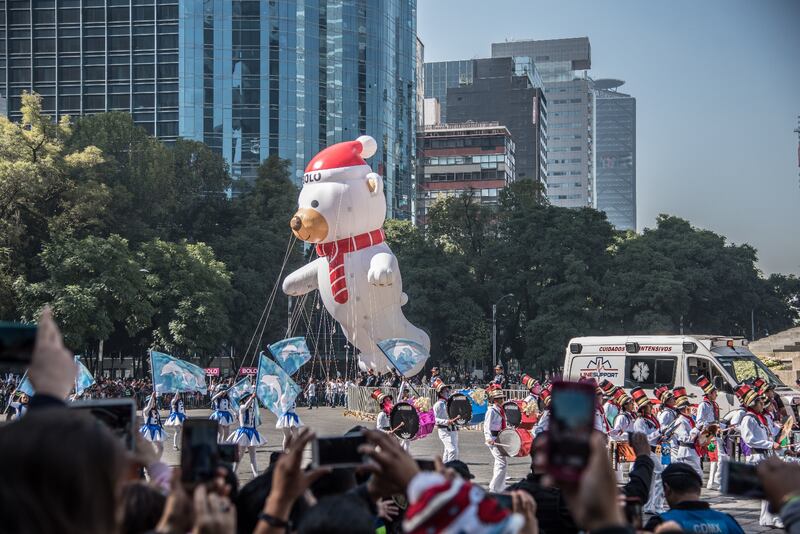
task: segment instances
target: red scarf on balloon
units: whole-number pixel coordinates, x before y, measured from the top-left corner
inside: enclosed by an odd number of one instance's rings
[[[370,232],[327,243],[318,244],[316,248],[317,254],[327,258],[329,265],[329,274],[331,289],[335,302],[342,304],[346,303],[349,298],[346,282],[346,275],[344,263],[345,254],[366,248],[383,242],[386,236],[381,228]]]

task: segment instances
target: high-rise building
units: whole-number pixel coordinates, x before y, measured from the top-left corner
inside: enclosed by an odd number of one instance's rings
[[[447,89],[446,102],[446,113],[442,111],[442,120],[449,123],[473,121],[496,121],[506,127],[514,138],[516,148],[515,157],[516,179],[538,181],[545,189],[548,182],[545,160],[547,133],[547,104],[542,90],[534,86],[530,74],[515,68],[515,62],[510,58],[488,58],[471,60],[472,70],[469,83]]]
[[[596,208],[605,212],[609,220],[618,230],[636,230],[636,99],[617,90],[624,82],[620,80],[610,79],[594,80],[593,86],[595,93],[595,174]]]
[[[440,119],[443,123],[447,122],[446,112],[447,104],[447,90],[451,88],[472,84],[472,79],[474,66],[473,65],[474,60],[461,60],[457,61],[431,62],[424,64],[424,72],[425,72],[424,83],[425,98],[435,98],[439,101],[441,115]]]
[[[426,225],[429,208],[439,199],[451,196],[459,196],[466,192],[472,192],[479,203],[492,206],[497,204],[499,192],[515,179],[515,144],[508,129],[496,122],[470,122],[455,124],[439,124],[427,126],[422,130],[418,141],[421,169],[417,185],[416,224]]]
[[[378,141],[378,151],[371,161],[373,168],[384,176],[390,217],[410,218],[416,115],[416,0],[269,0],[16,0],[0,2],[0,29],[6,34],[0,49],[0,95],[9,98],[9,117],[19,119],[20,92],[24,89],[42,93],[46,112],[56,116],[88,114],[111,110],[126,110],[149,132],[168,141],[180,136],[205,142],[225,157],[235,178],[250,178],[261,161],[273,153],[289,161],[298,180],[307,162],[323,147],[367,133]]]
[[[117,110],[131,113],[136,124],[165,140],[174,140],[178,134],[178,66],[179,2],[175,0],[17,0],[0,2],[0,28],[5,38],[0,41],[0,94],[8,101],[8,117],[12,120],[20,120],[21,91],[34,91],[42,96],[44,112],[53,116],[89,114]]]
[[[410,218],[416,115],[416,0],[296,0],[292,1],[220,0],[202,2],[185,0],[181,4],[180,136],[203,141],[220,150],[230,163],[234,176],[249,176],[261,160],[272,154],[291,160],[295,176],[299,179],[307,162],[323,147],[368,133],[378,141],[378,151],[369,163],[385,178],[389,217]]]
[[[547,98],[547,170],[548,198],[553,205],[567,207],[590,207],[594,205],[593,150],[593,96],[587,71],[591,66],[591,52],[588,37],[567,39],[512,41],[492,44],[492,57],[515,57],[518,63],[527,57],[533,62],[544,83],[544,91]]]

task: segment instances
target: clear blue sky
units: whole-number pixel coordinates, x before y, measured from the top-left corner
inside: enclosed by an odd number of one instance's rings
[[[637,97],[638,189],[638,228],[653,227],[658,213],[674,214],[690,220],[694,225],[721,233],[734,243],[748,243],[758,249],[760,267],[766,274],[777,272],[800,274],[800,188],[797,163],[797,117],[800,113],[800,0],[672,0],[665,2],[633,0],[418,0],[418,33],[425,46],[426,62],[484,57],[491,55],[490,43],[511,39],[541,39],[588,36],[592,45],[592,78],[620,78],[627,82],[620,90]]]

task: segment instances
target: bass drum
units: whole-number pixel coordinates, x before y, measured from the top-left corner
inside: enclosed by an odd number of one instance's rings
[[[409,440],[413,439],[419,431],[420,425],[419,416],[415,407],[407,402],[401,402],[394,405],[390,414],[390,424],[394,434],[400,439]]]
[[[499,434],[496,439],[499,449],[503,455],[511,457],[521,457],[528,456],[531,451],[533,441],[533,437],[529,431],[522,429],[503,429]]]
[[[503,409],[505,413],[507,425],[513,428],[517,428],[520,426],[522,419],[522,411],[520,406],[515,400],[511,400],[503,403]]]
[[[459,393],[454,393],[447,401],[447,409],[448,417],[452,419],[456,418],[456,424],[464,426],[469,424],[472,417],[472,408],[470,400],[466,395]]]

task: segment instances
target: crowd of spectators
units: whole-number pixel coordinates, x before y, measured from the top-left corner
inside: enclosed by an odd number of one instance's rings
[[[624,502],[647,500],[653,471],[649,445],[644,435],[632,433],[631,444],[637,455],[626,485],[619,488],[600,433],[591,436],[588,463],[577,483],[548,481],[547,455],[533,453],[529,477],[510,488],[505,498],[488,494],[472,482],[468,465],[457,461],[444,465],[436,458],[432,470],[423,470],[391,434],[355,427],[347,433],[365,436],[360,451],[368,460],[359,467],[333,470],[303,466],[303,451],[315,437],[311,429],[303,429],[283,453],[273,453],[268,468],[240,489],[232,467],[222,463],[207,483],[188,485],[181,482],[181,470],[161,464],[148,443],[140,439],[134,451],[126,450],[121,441],[89,414],[68,410],[64,402],[75,378],[75,366],[47,309],[40,320],[36,347],[28,376],[36,390],[25,416],[0,427],[0,533],[132,534],[161,533],[227,534],[242,533],[419,533],[452,532],[526,534],[582,531],[597,534],[635,533],[644,528],[625,512]],[[734,518],[711,509],[700,500],[699,476],[692,476],[682,464],[668,467],[661,475],[671,511],[650,520],[644,529],[655,532],[742,532]],[[800,466],[773,458],[759,465],[758,474],[772,508],[782,516],[787,532],[800,532]],[[547,449],[546,433],[537,439],[534,451]]]

